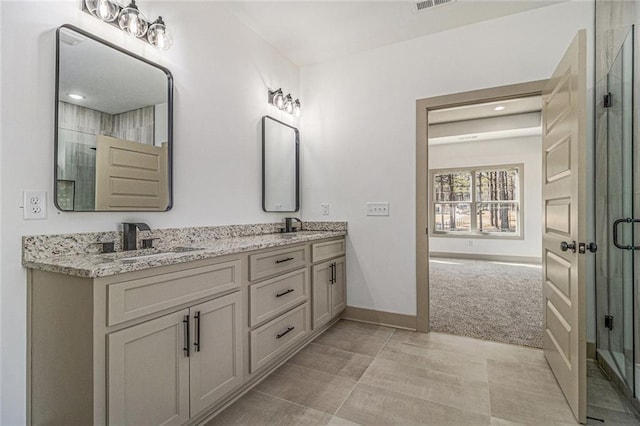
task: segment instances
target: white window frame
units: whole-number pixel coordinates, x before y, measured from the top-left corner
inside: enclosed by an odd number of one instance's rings
[[[455,167],[440,169],[429,169],[429,175],[428,188],[429,236],[437,237],[458,238],[518,239],[524,239],[524,164],[521,163],[517,164],[506,164],[473,166]],[[518,171],[518,200],[492,201],[476,201],[476,172],[483,171],[499,170],[509,168],[516,168]],[[516,225],[516,232],[479,232],[477,225],[477,204],[482,203],[501,203],[499,202],[518,203]],[[449,202],[436,201],[434,198],[435,192],[433,187],[434,183],[434,176],[440,174],[446,174],[453,172],[466,172],[471,174],[471,185],[470,189],[471,195],[471,201]],[[435,209],[436,204],[470,204],[470,231],[436,231],[436,221]]]

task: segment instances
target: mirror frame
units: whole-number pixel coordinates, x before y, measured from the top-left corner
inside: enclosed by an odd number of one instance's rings
[[[171,210],[173,206],[173,77],[169,69],[131,52],[117,45],[96,36],[71,24],[64,24],[56,29],[56,53],[55,86],[54,146],[53,169],[54,182],[53,187],[53,199],[55,207],[60,211],[71,213],[112,212],[166,212]],[[58,131],[59,109],[58,107],[60,99],[59,95],[60,67],[60,31],[63,29],[69,29],[95,41],[154,67],[165,73],[167,77],[167,100],[168,106],[167,139],[168,144],[167,148],[168,160],[167,170],[168,204],[166,210],[95,210],[78,212],[74,210],[64,210],[59,206],[58,199],[57,171],[58,151]]]
[[[300,209],[300,153],[299,130],[295,127],[267,115],[262,117],[262,208],[264,212],[271,212],[275,213],[284,212],[298,212]],[[266,136],[266,120],[268,119],[274,121],[277,123],[287,127],[293,129],[295,134],[295,210],[267,210],[266,205]]]

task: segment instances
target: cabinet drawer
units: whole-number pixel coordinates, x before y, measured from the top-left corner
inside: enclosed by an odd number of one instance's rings
[[[345,255],[345,239],[338,239],[340,240],[327,241],[329,242],[314,243],[312,246],[312,262],[316,262],[335,257]]]
[[[251,350],[251,372],[253,373],[294,346],[309,333],[309,303],[307,302],[302,305],[251,332],[250,334]]]
[[[297,246],[288,248],[270,251],[249,256],[250,272],[250,280],[252,281],[305,266],[308,258],[307,250],[306,246]]]
[[[107,291],[107,325],[110,326],[205,297],[240,287],[241,279],[241,260],[227,262],[170,273],[162,275],[119,283],[109,285]]]
[[[264,321],[272,318],[284,312],[294,306],[307,300],[309,289],[308,269],[306,268],[293,272],[259,283],[253,284],[249,287],[250,293],[250,326],[254,326]]]

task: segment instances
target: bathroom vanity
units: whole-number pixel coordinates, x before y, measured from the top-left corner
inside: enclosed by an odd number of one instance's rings
[[[265,234],[230,236],[206,240],[183,239],[179,248],[105,254],[68,253],[47,256],[42,248],[33,249],[41,240],[25,241],[24,264],[28,269],[29,424],[153,424],[176,425],[199,423],[214,415],[292,356],[336,321],[346,305],[345,239],[346,227],[342,230],[305,231],[292,234]],[[73,245],[83,238],[59,237],[64,244]]]

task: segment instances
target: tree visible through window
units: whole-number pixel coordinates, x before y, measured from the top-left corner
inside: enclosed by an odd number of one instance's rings
[[[433,229],[438,233],[486,233],[506,235],[519,235],[521,227],[520,200],[520,184],[522,166],[503,166],[442,170],[432,172]]]

